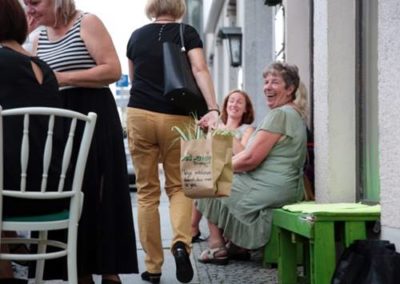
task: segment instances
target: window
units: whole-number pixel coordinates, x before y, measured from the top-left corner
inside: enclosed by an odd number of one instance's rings
[[[357,52],[357,76],[358,80],[357,89],[357,122],[358,134],[357,132],[358,149],[357,153],[358,159],[358,199],[367,202],[379,202],[380,185],[379,174],[378,131],[378,82],[377,59],[377,25],[378,27],[377,14],[378,0],[362,1],[364,0],[357,0]]]
[[[186,22],[195,28],[198,32],[201,37],[203,36],[203,31],[202,24],[203,26],[202,17],[203,17],[202,12],[202,1],[200,0],[187,0],[187,5]]]
[[[284,61],[285,59],[285,24],[284,26],[285,20],[285,12],[284,7],[282,4],[275,6],[274,29],[274,44],[275,44],[274,48],[275,52],[274,51],[275,60]]]

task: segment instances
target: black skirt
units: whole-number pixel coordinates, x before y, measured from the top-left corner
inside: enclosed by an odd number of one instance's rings
[[[87,114],[91,112],[97,113],[97,121],[87,163],[82,189],[84,193],[84,203],[82,215],[79,223],[78,238],[78,276],[84,276],[90,274],[120,274],[138,273],[138,267],[133,215],[130,195],[122,128],[115,101],[110,90],[106,88],[74,88],[61,91],[64,108]],[[45,279],[60,279],[59,267],[64,266],[63,279],[66,275],[66,264],[54,260],[46,264]]]

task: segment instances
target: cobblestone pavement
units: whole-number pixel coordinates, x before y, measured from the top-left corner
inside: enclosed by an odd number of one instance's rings
[[[272,284],[277,283],[277,273],[276,269],[268,269],[262,266],[262,251],[253,252],[251,261],[232,261],[227,265],[223,266],[208,264],[204,264],[197,261],[197,258],[200,254],[207,246],[207,241],[193,244],[191,257],[195,272],[194,278],[191,283],[209,284],[236,283],[240,284],[244,283],[255,284],[268,283]],[[163,192],[160,205],[161,225],[165,260],[162,273],[161,284],[172,284],[179,283],[175,277],[175,263],[172,255],[170,251],[172,236],[172,230],[169,222],[168,205],[167,198]],[[137,220],[136,193],[131,193],[135,224],[138,250],[139,266],[140,272],[145,271],[144,262],[144,252],[138,239]],[[122,284],[147,284],[150,282],[145,282],[140,279],[140,275],[121,275]],[[17,278],[26,278],[26,272],[24,268],[20,266],[15,266],[16,274]],[[206,222],[203,217],[201,224],[201,230],[206,237],[208,233]],[[56,280],[54,281],[46,281],[45,284],[64,284],[68,282]],[[101,280],[99,276],[95,276],[95,280],[96,284],[100,284]]]
[[[205,284],[230,283],[234,284],[251,283],[257,284],[266,283],[277,283],[277,273],[276,269],[268,269],[262,266],[262,254],[260,250],[252,254],[252,259],[249,261],[230,261],[228,265],[223,266],[208,264],[204,264],[197,261],[195,263],[200,284]],[[193,246],[193,253],[196,258],[201,252],[201,251],[207,248],[207,242],[203,242]]]

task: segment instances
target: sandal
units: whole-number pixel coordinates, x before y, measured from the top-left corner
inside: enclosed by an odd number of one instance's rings
[[[219,265],[224,265],[228,264],[229,260],[227,253],[227,251],[225,247],[220,247],[216,248],[208,248],[201,253],[198,259],[199,262],[204,263],[209,263]]]

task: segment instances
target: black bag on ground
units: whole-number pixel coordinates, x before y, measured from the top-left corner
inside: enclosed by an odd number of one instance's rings
[[[209,111],[205,100],[201,92],[198,87],[193,75],[190,64],[187,57],[184,42],[183,33],[184,25],[180,23],[180,33],[181,47],[171,42],[164,42],[163,45],[164,79],[164,96],[167,96],[175,105],[189,114],[194,114],[200,117]]]
[[[338,262],[331,283],[334,284],[351,284],[355,283],[360,284],[392,284],[399,283],[400,275],[400,254],[396,252],[395,245],[388,241],[380,240],[356,240],[349,247],[345,249]]]

